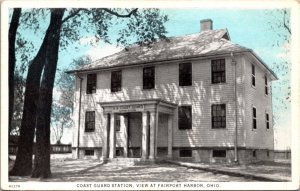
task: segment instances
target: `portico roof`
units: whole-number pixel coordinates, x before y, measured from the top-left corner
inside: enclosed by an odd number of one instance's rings
[[[150,99],[130,100],[121,101],[103,102],[98,102],[103,109],[104,109],[104,113],[124,113],[133,112],[156,111],[169,114],[173,114],[173,110],[177,107],[177,104],[158,98],[153,98],[155,99]]]

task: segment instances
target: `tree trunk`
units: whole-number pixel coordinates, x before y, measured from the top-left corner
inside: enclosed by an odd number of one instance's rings
[[[11,122],[13,114],[14,106],[14,75],[16,58],[15,55],[15,45],[17,30],[19,25],[19,21],[21,14],[21,8],[14,8],[14,9],[10,25],[9,30],[9,134],[11,131]]]
[[[36,56],[33,60],[29,67],[26,81],[26,85],[24,101],[23,114],[21,124],[20,135],[18,143],[18,150],[15,163],[13,168],[9,174],[15,176],[23,176],[30,175],[32,171],[32,164],[33,144],[34,134],[36,123],[37,104],[39,96],[39,92],[41,76],[42,71],[44,66],[46,62],[46,57],[47,47],[51,40],[51,35],[53,32],[61,28],[57,23],[56,15],[51,14],[51,18],[49,26],[44,37],[43,42]]]
[[[51,16],[55,17],[56,28],[52,32],[50,36],[50,40],[48,43],[46,57],[46,61],[43,75],[40,90],[40,95],[37,108],[37,114],[38,112],[36,123],[36,153],[34,163],[34,168],[31,176],[35,178],[39,177],[43,178],[47,178],[51,176],[50,163],[50,131],[51,111],[53,91],[54,84],[58,58],[59,48],[60,33],[60,29],[62,24],[62,19],[65,9],[51,9]]]

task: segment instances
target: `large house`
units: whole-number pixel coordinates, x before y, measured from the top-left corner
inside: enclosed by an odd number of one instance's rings
[[[160,40],[149,47],[141,47],[137,45],[132,45],[119,52],[93,62],[79,69],[68,71],[76,76],[76,85],[74,111],[74,119],[75,123],[72,149],[74,158],[97,158],[105,160],[116,158],[140,158],[147,161],[164,158],[204,162],[236,162],[245,163],[260,160],[273,160],[274,151],[274,141],[271,82],[278,78],[252,50],[233,43],[227,29],[213,30],[213,22],[209,18],[200,22],[200,33]]]

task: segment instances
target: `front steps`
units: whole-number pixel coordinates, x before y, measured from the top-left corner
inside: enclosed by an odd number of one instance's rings
[[[105,160],[107,161],[105,162],[114,164],[118,165],[127,166],[128,164],[128,166],[132,165],[130,166],[139,165],[148,165],[153,164],[156,162],[153,160],[149,159],[133,158],[117,158],[109,159],[109,158]]]

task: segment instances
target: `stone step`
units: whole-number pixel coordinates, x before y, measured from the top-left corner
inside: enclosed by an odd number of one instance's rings
[[[115,158],[111,159],[107,159],[107,163],[109,164],[126,165],[143,165],[152,164],[155,162],[152,160],[146,159],[146,160],[139,158]]]

